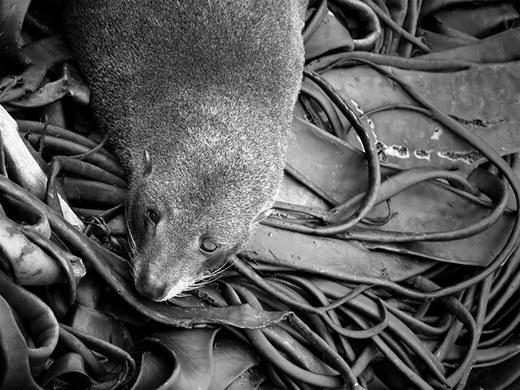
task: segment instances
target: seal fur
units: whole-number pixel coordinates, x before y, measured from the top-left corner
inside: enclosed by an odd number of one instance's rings
[[[216,270],[249,239],[264,212],[271,207],[282,179],[287,134],[300,85],[304,54],[301,35],[304,1],[208,0],[179,1],[149,0],[69,0],[65,17],[66,34],[75,57],[91,88],[91,106],[98,125],[109,134],[110,143],[126,171],[129,185],[126,201],[128,226],[136,248],[133,259],[136,287],[140,293],[156,301],[166,300],[197,286]]]

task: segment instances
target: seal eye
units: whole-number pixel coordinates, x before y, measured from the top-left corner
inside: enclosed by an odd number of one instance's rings
[[[209,254],[207,255],[214,253],[218,248],[220,246],[211,239],[203,239],[200,245],[200,250],[205,254]]]
[[[155,225],[160,221],[161,215],[160,216],[160,212],[153,208],[149,208],[147,211],[147,215],[149,220]]]

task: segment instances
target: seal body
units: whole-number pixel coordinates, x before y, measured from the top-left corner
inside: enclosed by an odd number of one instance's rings
[[[167,300],[204,282],[250,237],[265,210],[271,207],[282,179],[285,160],[286,137],[300,85],[304,54],[301,35],[304,2],[291,0],[194,0],[190,1],[170,0],[69,0],[65,16],[65,30],[72,50],[91,88],[91,106],[98,125],[107,132],[114,151],[127,172],[129,188],[126,201],[128,226],[135,245],[133,260],[136,287],[140,293],[156,301]]]

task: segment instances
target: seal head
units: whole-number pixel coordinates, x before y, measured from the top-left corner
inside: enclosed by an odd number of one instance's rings
[[[127,172],[129,187],[126,203],[129,231],[135,245],[133,260],[136,287],[140,293],[156,301],[167,300],[212,278],[230,255],[237,252],[250,237],[260,219],[271,206],[282,179],[285,158],[286,138],[299,88],[304,59],[301,32],[304,1],[206,0],[183,1],[141,0],[69,0],[65,21],[67,36],[80,67],[91,87],[93,112],[100,127],[107,132],[114,151]]]

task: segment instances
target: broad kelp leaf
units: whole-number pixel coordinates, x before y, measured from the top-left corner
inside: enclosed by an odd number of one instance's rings
[[[150,350],[143,353],[141,368],[132,390],[165,390],[169,389],[188,390],[194,389],[205,390],[224,390],[238,380],[243,381],[248,377],[243,375],[258,364],[258,359],[247,345],[240,341],[231,337],[225,333],[219,333],[219,328],[205,328],[191,330],[177,329],[161,332],[147,338],[141,343],[140,348],[146,348]],[[252,378],[250,383],[258,382],[258,378]],[[241,384],[246,385],[247,381]]]
[[[31,390],[41,389],[33,380],[30,369],[26,342],[18,327],[12,311],[9,305],[4,298],[0,294],[0,389],[13,389],[20,388]]]
[[[168,359],[163,359],[161,355],[151,351],[146,351],[142,354],[139,374],[134,384],[131,388],[131,390],[151,390],[156,389],[167,384],[173,370],[173,362]]]
[[[36,244],[32,242],[23,232],[22,226],[4,215],[0,215],[0,249],[3,255],[4,261],[9,263],[8,267],[11,271],[17,283],[23,285],[45,285],[63,282],[65,279],[64,271],[53,257],[48,254]],[[84,275],[86,271],[81,259],[74,258],[74,265],[73,269],[76,276],[80,277]],[[50,228],[47,236],[50,237]]]
[[[45,386],[54,381],[54,388],[59,388],[60,384],[64,382],[71,388],[79,390],[85,390],[90,389],[91,384],[91,380],[85,369],[85,364],[81,355],[74,352],[70,352],[59,356],[45,372],[40,381],[41,386]]]
[[[193,329],[189,330],[179,329],[158,333],[146,339],[149,344],[155,344],[174,358],[174,365],[171,375],[165,383],[158,387],[158,390],[165,390],[173,388],[180,390],[188,390],[195,389],[206,390],[209,386],[214,373],[213,348],[214,339],[218,329]]]
[[[51,310],[40,298],[28,291],[12,282],[4,273],[0,271],[0,295],[3,296],[11,310],[15,312],[23,324],[23,328],[27,333],[26,337],[30,339],[24,347],[31,366],[31,372],[35,375],[39,373],[44,367],[57,344],[59,335],[58,321]],[[3,311],[1,317],[4,317]],[[4,316],[8,316],[7,312]]]
[[[219,390],[228,389],[235,381],[244,379],[248,376],[241,378],[248,370],[259,364],[259,360],[249,347],[238,339],[229,336],[223,332],[219,332],[216,337],[213,350],[214,368],[214,374],[208,390]],[[240,383],[246,387],[247,383]]]
[[[389,209],[395,214],[384,226],[371,226],[370,229],[383,231],[424,232],[447,231],[467,226],[478,221],[488,215],[490,211],[488,207],[470,197],[465,196],[450,190],[444,185],[433,182],[425,182],[414,186],[391,198]],[[513,217],[504,213],[496,223],[483,232],[464,239],[440,242],[378,243],[364,243],[365,247],[375,250],[386,250],[420,256],[428,259],[468,265],[487,266],[494,258],[504,245],[513,226]],[[388,211],[388,205],[379,205],[369,216],[374,217],[386,215]]]
[[[512,219],[505,214],[489,229],[468,239],[445,242],[421,242],[390,244],[352,242],[342,251],[334,248],[347,246],[335,240],[289,234],[279,243],[275,242],[278,231],[271,237],[265,236],[260,231],[246,248],[248,256],[258,261],[268,262],[315,271],[319,268],[331,267],[337,271],[342,270],[356,274],[378,276],[384,270],[396,269],[396,273],[389,271],[389,278],[393,280],[398,275],[410,275],[415,272],[413,256],[385,259],[386,254],[374,251],[383,249],[397,254],[421,256],[426,259],[480,266],[489,264],[504,244],[512,225]],[[296,117],[289,138],[288,163],[305,179],[325,193],[337,204],[342,203],[365,190],[367,181],[367,173],[362,154],[337,138]],[[381,203],[367,217],[378,219],[393,215],[383,226],[369,225],[372,230],[407,232],[427,232],[448,231],[467,226],[489,215],[489,207],[473,198],[434,181],[418,184],[392,197],[389,203]],[[318,242],[326,260],[318,266],[310,258],[316,257],[317,247],[310,242]],[[293,199],[282,194],[286,201],[306,205],[307,197],[297,197],[298,193],[293,191]],[[387,166],[382,166],[382,179],[387,178],[398,171]],[[380,266],[367,270],[366,262],[374,264],[375,258]],[[354,254],[359,250],[371,249],[360,256]],[[306,253],[299,253],[297,248],[305,248]],[[392,267],[393,263],[401,263],[397,269]],[[284,249],[285,240],[291,244]],[[402,273],[404,267],[410,271]],[[366,259],[359,262],[355,259]]]
[[[454,60],[481,63],[494,63],[507,62],[517,60],[519,56],[520,38],[520,26],[475,42],[460,46],[455,47],[448,50],[444,50],[417,57],[418,59],[445,60]]]
[[[520,92],[520,62],[516,61],[503,64],[475,65],[464,71],[438,73],[416,71],[387,67],[387,69],[410,85],[422,96],[456,119],[474,132],[502,155],[513,153],[520,150],[520,136],[518,132],[520,121],[520,110],[510,108],[519,106],[518,96]],[[380,150],[381,160],[402,169],[420,166],[432,166],[447,169],[458,169],[467,172],[471,171],[484,159],[481,154],[427,115],[406,109],[383,111],[369,115],[374,124]],[[416,105],[413,99],[392,81],[371,68],[363,66],[357,66],[347,69],[333,69],[322,74],[345,99],[351,99],[358,103],[364,112],[386,106],[399,104]],[[347,141],[352,145],[359,145],[355,132],[351,131]]]
[[[449,28],[470,36],[477,38],[484,38],[497,31],[499,31],[506,26],[511,26],[519,16],[512,3],[506,2],[493,2],[488,4],[484,4],[467,6],[449,7],[437,11],[430,15],[439,23]]]
[[[261,225],[256,231],[251,241],[243,248],[242,252],[247,258],[259,263],[266,263],[334,278],[348,277],[354,275],[366,277],[377,277],[395,281],[401,281],[421,273],[433,266],[434,262],[419,259],[414,256],[396,253],[383,253],[369,250],[358,242],[301,234]]]
[[[334,205],[341,203],[367,188],[368,174],[364,154],[343,141],[308,122],[298,117],[294,117],[288,139],[287,163],[303,177],[317,187],[321,192],[326,193]],[[396,170],[382,165],[382,176],[385,177],[396,172]],[[291,199],[293,203],[308,204],[298,199]]]
[[[335,50],[352,51],[354,48],[354,42],[349,32],[336,18],[332,13],[327,12],[322,22],[315,31],[305,43],[305,56],[306,60],[315,58],[329,51]]]
[[[124,347],[123,343],[117,338],[123,333],[124,325],[122,322],[98,310],[92,309],[77,303],[70,310],[67,316],[69,325],[75,329],[86,333],[97,338],[110,343],[118,345],[120,347]]]

